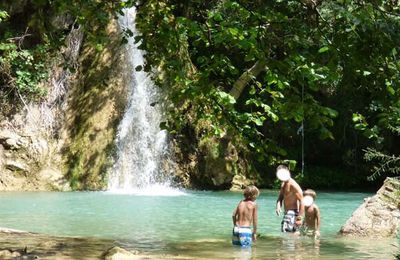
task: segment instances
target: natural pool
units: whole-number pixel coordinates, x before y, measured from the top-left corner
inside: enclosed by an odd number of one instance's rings
[[[211,192],[187,191],[171,194],[173,196],[115,194],[104,192],[6,192],[0,193],[0,226],[22,230],[60,236],[76,236],[112,239],[127,248],[158,254],[171,254],[197,258],[220,259],[393,259],[398,250],[398,240],[351,239],[338,236],[337,232],[358,206],[371,194],[359,193],[318,192],[317,203],[321,210],[321,238],[319,243],[307,238],[297,238],[280,232],[280,218],[275,215],[274,209],[278,191],[263,190],[258,200],[259,210],[259,232],[261,236],[254,247],[250,251],[231,247],[232,211],[242,197],[242,193],[228,192]]]

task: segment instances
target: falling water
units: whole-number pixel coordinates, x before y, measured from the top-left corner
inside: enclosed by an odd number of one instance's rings
[[[121,122],[118,129],[117,140],[117,158],[109,177],[108,190],[112,192],[141,194],[150,195],[174,195],[176,191],[170,187],[170,181],[162,166],[168,159],[168,154],[167,135],[164,130],[160,130],[159,125],[162,118],[161,108],[159,103],[160,95],[157,88],[153,83],[149,75],[145,71],[135,71],[136,66],[143,66],[144,62],[143,51],[137,48],[140,43],[135,43],[135,38],[138,34],[135,24],[136,11],[134,7],[125,11],[125,15],[119,18],[119,22],[122,27],[133,31],[133,37],[128,38],[126,59],[131,68],[127,73],[131,73],[129,82],[130,86],[130,94],[127,109]]]

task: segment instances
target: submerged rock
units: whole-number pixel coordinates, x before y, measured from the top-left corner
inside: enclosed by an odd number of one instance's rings
[[[370,198],[366,198],[364,202],[353,214],[341,229],[339,232],[343,235],[365,237],[373,237],[377,238],[386,237],[396,237],[399,232],[400,222],[400,178],[387,178],[382,186],[377,193],[377,194]]]

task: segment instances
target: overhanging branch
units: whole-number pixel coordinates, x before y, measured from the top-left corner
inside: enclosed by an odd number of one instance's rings
[[[239,98],[242,92],[250,80],[255,77],[263,71],[265,71],[267,67],[266,66],[266,61],[267,60],[263,59],[262,60],[258,60],[252,67],[244,72],[234,84],[230,92],[230,95],[237,99]]]

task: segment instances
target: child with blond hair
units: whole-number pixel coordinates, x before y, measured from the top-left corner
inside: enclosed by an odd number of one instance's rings
[[[256,203],[256,199],[259,195],[259,190],[254,185],[250,185],[244,189],[244,200],[241,200],[233,212],[232,218],[234,227],[233,229],[232,242],[233,245],[238,245],[244,247],[250,247],[253,241],[256,241],[257,226],[258,220],[258,207]]]
[[[300,232],[302,235],[311,236],[315,238],[319,238],[320,236],[320,212],[319,208],[315,202],[316,198],[316,193],[313,189],[308,189],[304,191],[303,195],[304,199],[303,198],[305,210],[305,218],[303,223],[300,229]]]

